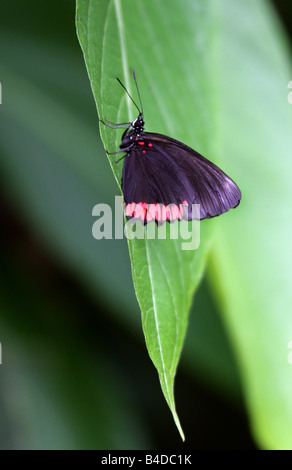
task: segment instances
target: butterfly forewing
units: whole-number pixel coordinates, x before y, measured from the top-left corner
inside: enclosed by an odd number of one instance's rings
[[[153,204],[159,204],[163,206],[174,205],[178,208],[167,220],[172,221],[177,218],[181,219],[183,203],[187,208],[187,218],[190,220],[198,216],[192,212],[192,204],[200,204],[200,219],[209,218],[219,215],[238,205],[241,197],[241,192],[235,183],[218,167],[194,150],[179,141],[163,135],[144,132],[127,153],[123,170],[122,188],[126,207],[131,204],[125,214],[129,217],[144,219],[144,223],[147,223],[147,212],[146,205],[152,205],[152,211],[155,215]],[[135,212],[133,203],[139,204],[138,210],[143,203],[144,211]],[[152,218],[157,221],[157,217]]]

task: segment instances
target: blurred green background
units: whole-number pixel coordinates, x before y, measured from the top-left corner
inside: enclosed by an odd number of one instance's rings
[[[126,240],[94,240],[91,234],[93,206],[100,202],[113,204],[118,191],[99,138],[98,119],[81,51],[75,32],[75,3],[68,0],[53,0],[48,3],[33,1],[5,1],[1,3],[0,30],[0,80],[2,84],[2,103],[0,107],[1,227],[0,340],[2,347],[2,364],[0,368],[0,449],[141,449],[145,448],[234,449],[252,449],[257,448],[250,434],[237,368],[214,301],[205,280],[196,295],[196,312],[191,313],[189,329],[176,381],[176,403],[187,439],[185,446],[181,441],[161,392],[156,373],[146,351],[140,323],[140,314],[132,283]],[[275,3],[286,24],[287,32],[291,31],[289,0]]]

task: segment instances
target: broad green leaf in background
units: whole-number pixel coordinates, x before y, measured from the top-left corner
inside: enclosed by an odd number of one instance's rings
[[[292,403],[290,396],[292,385],[291,369],[286,357],[291,328],[290,265],[287,260],[291,222],[291,187],[287,170],[291,164],[291,112],[287,100],[287,85],[291,77],[281,31],[265,1],[193,2],[167,3],[167,15],[164,2],[134,2],[116,2],[78,2],[77,15],[78,32],[99,113],[117,122],[133,118],[130,105],[127,113],[124,95],[113,80],[116,75],[122,77],[128,89],[133,91],[129,69],[136,68],[145,107],[146,129],[173,135],[195,147],[208,156],[221,157],[232,175],[241,174],[239,182],[244,194],[243,202],[237,213],[221,218],[213,258],[212,278],[217,292],[225,293],[220,299],[242,372],[248,404],[257,438],[263,447],[291,448]],[[154,243],[130,242],[130,250],[135,288],[142,312],[143,326],[149,352],[159,372],[163,390],[173,412],[171,393],[174,375],[185,331],[190,294],[194,289],[200,276],[207,250],[205,244],[208,237],[204,232],[203,244],[192,259],[176,258],[177,245],[170,243],[159,247]],[[218,77],[215,65],[220,64],[221,80],[219,86],[221,100],[220,119],[222,133],[222,151],[218,152],[214,114],[218,96],[211,77]],[[101,129],[105,144],[109,150],[118,148],[119,138],[116,133]],[[181,20],[184,25],[184,35],[172,34]],[[145,320],[150,311],[155,321],[150,325]],[[112,167],[119,183],[121,170]],[[216,15],[219,10],[221,15],[220,30]],[[178,285],[180,269],[184,283]],[[179,326],[181,331],[176,338],[173,333]],[[179,310],[181,316],[179,321],[173,319]],[[192,119],[196,109],[196,120]]]
[[[246,399],[255,435],[261,447],[275,449],[292,449],[292,368],[288,361],[288,344],[292,337],[291,244],[292,220],[292,106],[288,104],[288,83],[292,76],[291,60],[282,30],[267,2],[260,0],[229,0],[222,2],[222,46],[221,50],[222,70],[221,102],[222,146],[221,159],[226,167],[239,171],[239,183],[243,192],[243,198],[240,210],[232,218],[224,218],[216,235],[212,261],[212,281],[220,297],[223,316],[236,352],[242,376]]]
[[[113,123],[133,120],[137,113],[130,104],[123,91],[115,79],[116,75],[122,79],[130,93],[135,97],[130,69],[135,69],[142,98],[147,130],[164,133],[185,142],[210,158],[214,158],[216,143],[213,132],[216,127],[216,94],[214,60],[217,44],[218,19],[215,1],[203,2],[187,1],[183,2],[149,1],[100,1],[78,0],[77,5],[77,29],[99,115],[108,117]],[[162,390],[183,438],[183,433],[176,413],[173,394],[174,378],[184,339],[192,296],[201,278],[209,246],[210,230],[215,224],[212,220],[202,232],[199,250],[181,250],[182,237],[177,240],[139,239],[129,240],[129,246],[135,290],[141,308],[143,329],[149,354],[158,371]],[[120,135],[116,131],[101,128],[101,134],[107,149],[111,151],[118,149]],[[116,166],[111,156],[110,162],[117,181],[120,186],[122,163]],[[185,26],[182,35],[172,34],[181,23]],[[213,138],[208,138],[212,132]]]

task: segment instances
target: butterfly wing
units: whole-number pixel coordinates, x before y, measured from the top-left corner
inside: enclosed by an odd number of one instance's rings
[[[140,219],[145,223],[154,220],[158,223],[166,220],[171,221],[184,218],[188,218],[188,212],[185,199],[181,199],[181,195],[186,193],[183,180],[184,176],[184,172],[173,161],[170,166],[168,161],[159,153],[155,150],[151,149],[143,150],[135,146],[127,155],[124,164],[122,182],[122,190],[124,195],[126,216],[135,219]]]
[[[215,217],[238,205],[241,198],[241,193],[237,185],[220,168],[186,145],[174,139],[163,135],[152,133],[143,133],[140,140],[135,144],[127,154],[123,169],[122,188],[126,206],[126,216],[143,219],[146,224],[151,219],[160,220],[173,220],[180,219],[184,213],[181,206],[187,206],[187,219],[198,218],[192,214],[192,204],[200,204],[200,219]],[[157,204],[161,205],[162,211],[171,204],[175,206],[172,213],[167,210],[167,214],[159,212]],[[146,208],[147,204],[150,209],[149,220],[147,220],[148,213]]]

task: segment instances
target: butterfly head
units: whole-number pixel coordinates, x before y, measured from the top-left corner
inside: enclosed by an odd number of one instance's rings
[[[144,132],[144,122],[142,113],[140,112],[138,116],[129,126],[125,131],[122,136],[120,147],[120,149],[125,149],[126,151],[131,148]]]
[[[131,124],[131,126],[136,135],[138,135],[142,133],[144,129],[144,125],[145,125],[142,113],[140,112],[138,116]]]

